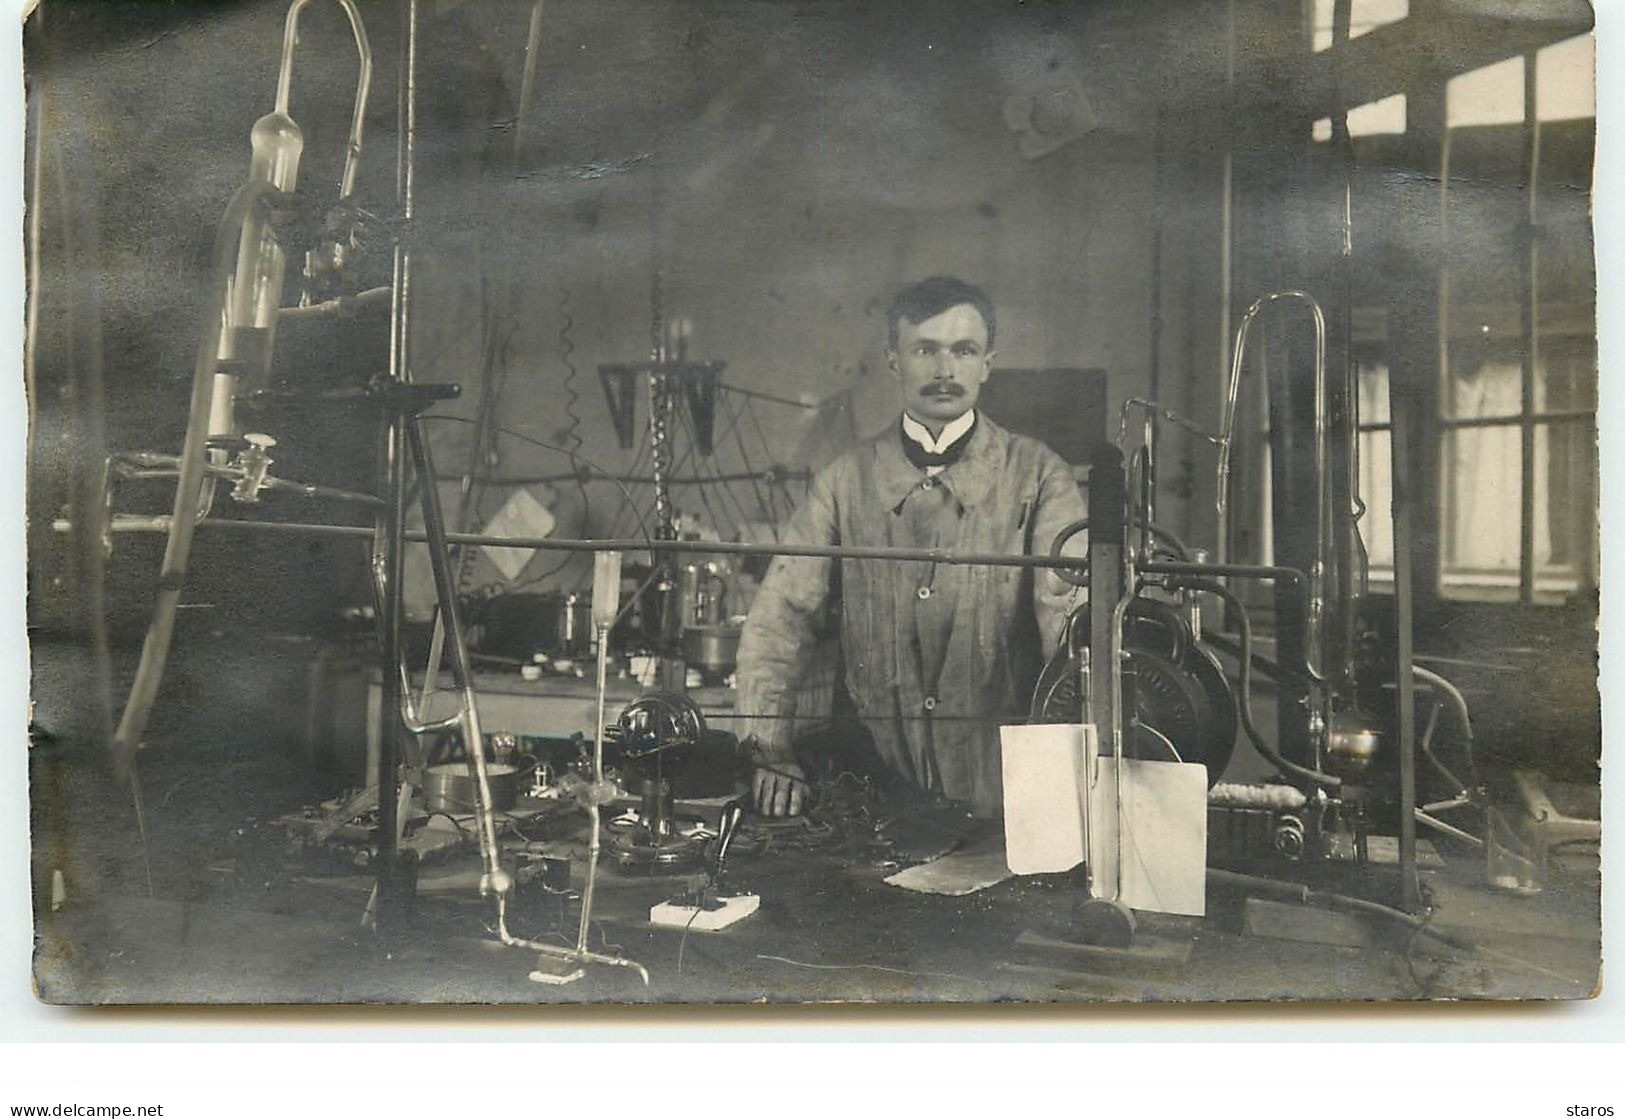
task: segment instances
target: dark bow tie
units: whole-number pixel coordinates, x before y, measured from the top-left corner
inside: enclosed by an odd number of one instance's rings
[[[940,452],[929,452],[903,428],[900,419],[899,427],[903,450],[909,461],[918,468],[941,467],[952,465],[960,459],[979,421],[979,417],[973,419],[971,425]]]

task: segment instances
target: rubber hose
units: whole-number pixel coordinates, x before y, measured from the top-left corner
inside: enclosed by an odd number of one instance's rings
[[[1314,783],[1335,788],[1341,786],[1341,778],[1289,761],[1268,745],[1253,720],[1251,704],[1252,636],[1250,614],[1237,595],[1219,583],[1206,580],[1183,579],[1178,582],[1181,587],[1218,595],[1232,608],[1239,621],[1241,648],[1239,677],[1240,687],[1240,714],[1244,730],[1255,750],[1278,769]]]

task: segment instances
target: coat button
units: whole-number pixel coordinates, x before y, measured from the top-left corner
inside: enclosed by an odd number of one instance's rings
[[[923,702],[924,709],[928,712],[933,711],[937,704],[937,699],[933,696],[926,696]]]
[[[921,484],[921,488],[928,490],[934,488],[937,482],[934,476],[927,476]]]
[[[917,590],[917,596],[921,601],[929,599],[932,595],[932,588],[928,585],[922,585]]]

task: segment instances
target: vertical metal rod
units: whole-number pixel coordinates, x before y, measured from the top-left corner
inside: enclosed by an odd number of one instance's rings
[[[514,162],[517,170],[522,155],[534,92],[534,84],[541,44],[542,14],[545,0],[536,0],[530,16],[514,140]]]
[[[1095,450],[1089,473],[1090,500],[1098,530],[1090,531],[1088,543],[1091,583],[1088,617],[1091,662],[1085,708],[1096,729],[1093,759],[1086,754],[1085,818],[1100,802],[1090,794],[1098,782],[1098,757],[1107,743],[1120,772],[1122,737],[1120,733],[1121,665],[1119,661],[1121,624],[1126,604],[1125,552],[1127,543],[1128,495],[1121,453],[1110,443]],[[1120,893],[1120,881],[1106,882],[1105,867],[1099,864],[1090,846],[1095,829],[1090,823],[1085,836],[1091,897],[1116,898]]]
[[[381,465],[385,478],[385,505],[377,524],[373,562],[380,589],[380,620],[383,669],[381,681],[380,743],[375,775],[378,809],[375,927],[384,932],[393,914],[398,829],[399,759],[403,704],[407,683],[401,670],[405,513],[405,444],[407,420],[403,412],[390,414],[384,434]],[[410,218],[411,194],[412,133],[415,126],[413,76],[416,48],[416,0],[405,0],[407,31],[401,45],[401,71],[398,76],[396,192],[404,216]],[[411,380],[407,349],[409,321],[407,281],[410,265],[410,249],[398,239],[393,250],[389,368],[389,381],[401,385]]]
[[[1123,635],[1127,610],[1136,596],[1135,576],[1132,563],[1126,563],[1121,595],[1114,604],[1111,616],[1111,642],[1107,651],[1110,668],[1111,705],[1115,715],[1111,728],[1114,769],[1114,806],[1115,842],[1113,856],[1113,879],[1112,900],[1121,900],[1123,888],[1124,849],[1126,840],[1124,783],[1125,779],[1127,740],[1123,729],[1128,717],[1124,711],[1124,658]]]
[[[1114,612],[1123,595],[1125,578],[1124,559],[1128,510],[1125,476],[1120,452],[1108,443],[1095,452],[1089,474],[1090,502],[1098,528],[1090,530],[1088,544],[1091,579],[1089,611],[1089,646],[1094,652],[1090,695],[1086,697],[1091,717],[1096,722],[1100,742],[1116,744],[1118,739],[1114,729],[1121,718],[1112,684],[1116,669],[1112,661]]]
[[[1521,504],[1519,570],[1519,599],[1524,604],[1534,602],[1536,536],[1535,532],[1536,440],[1532,418],[1537,409],[1536,380],[1539,375],[1539,258],[1538,205],[1541,131],[1538,117],[1536,52],[1524,55],[1524,136],[1527,154],[1526,205],[1522,234],[1525,257],[1520,296],[1522,365],[1521,370]]]
[[[46,119],[46,98],[42,72],[37,68],[31,87],[33,106],[31,161],[29,172],[29,196],[27,202],[27,298],[24,347],[24,366],[27,415],[30,419],[37,418],[37,363],[42,267],[41,261],[44,170],[48,145],[44,134]],[[43,25],[44,10],[42,6],[35,9],[35,18]]]
[[[1095,863],[1092,855],[1093,807],[1091,795],[1099,762],[1098,736],[1100,732],[1090,705],[1090,697],[1093,693],[1091,648],[1084,646],[1079,651],[1080,742],[1078,755],[1075,760],[1077,788],[1086,888],[1090,897],[1098,896],[1095,890]]]
[[[1231,305],[1233,300],[1232,256],[1233,226],[1233,156],[1228,150],[1223,157],[1221,192],[1220,301],[1220,360],[1228,375],[1234,378],[1233,363],[1240,360],[1244,336],[1235,340],[1236,351],[1230,352]],[[1220,478],[1220,491],[1216,498],[1217,513],[1216,548],[1216,562],[1228,562],[1230,558],[1230,522],[1226,492],[1228,478]]]
[[[1419,372],[1418,365],[1408,362],[1393,363],[1390,379],[1392,498],[1396,624],[1397,722],[1400,797],[1399,858],[1403,909],[1411,913],[1419,907],[1419,887],[1416,877],[1416,761],[1415,696],[1413,661],[1413,600],[1414,574],[1411,565],[1414,493],[1412,481],[1410,440],[1413,387],[1409,380]]]
[[[1153,148],[1152,229],[1150,291],[1150,330],[1148,360],[1148,398],[1153,401],[1161,401],[1161,337],[1163,326],[1163,278],[1162,265],[1165,216],[1165,123],[1163,106],[1159,103],[1156,115]],[[1155,443],[1157,432],[1156,425],[1148,421],[1148,442],[1154,460],[1157,449]]]
[[[417,44],[418,30],[418,0],[407,0],[408,23],[405,52],[404,135],[404,154],[400,171],[400,197],[405,237],[410,241],[414,236],[412,225],[414,214]],[[409,247],[402,255],[399,279],[400,321],[402,356],[401,367],[406,379],[410,380],[409,345],[409,315],[412,255]]]
[[[596,713],[594,730],[593,785],[589,795],[589,828],[588,866],[583,891],[576,949],[578,953],[586,953],[601,842],[599,793],[603,780],[603,748],[606,714],[607,672],[610,625],[600,621],[596,625],[597,658],[596,679]]]
[[[402,581],[404,568],[405,488],[403,449],[405,417],[399,413],[390,416],[384,437],[382,468],[385,474],[386,500],[377,528],[382,550],[374,559],[383,591],[381,602],[382,671],[379,749],[376,764],[378,822],[375,836],[376,856],[374,927],[383,933],[394,914],[397,850],[400,737],[403,730],[401,716],[405,682],[399,669],[402,652],[401,617],[403,608]]]
[[[1233,293],[1234,159],[1232,150],[1227,147],[1222,158],[1220,193],[1220,251],[1219,348],[1221,376],[1230,375],[1231,316]],[[1236,0],[1226,0],[1226,96],[1233,99],[1236,73]],[[1230,560],[1230,525],[1227,505],[1222,494],[1217,498],[1216,559],[1220,564]]]
[[[482,892],[505,894],[512,883],[500,865],[485,748],[474,691],[473,672],[456,598],[443,510],[439,498],[431,455],[422,435],[420,423],[415,416],[407,420],[406,435],[417,480],[431,566],[453,677],[460,696],[462,738],[476,784],[479,837],[485,877],[481,884]]]
[[[1452,132],[1447,123],[1440,129],[1441,137],[1438,179],[1438,219],[1440,254],[1438,269],[1437,360],[1437,392],[1445,399],[1436,403],[1438,414],[1454,414],[1451,354],[1451,329],[1453,312],[1450,195]],[[1455,434],[1450,432],[1437,439],[1439,464],[1434,493],[1434,508],[1449,510],[1449,516],[1437,516],[1444,557],[1456,556],[1456,514],[1454,490]],[[1429,564],[1428,571],[1431,585],[1425,593],[1431,600],[1439,591],[1438,564]],[[1396,565],[1403,556],[1395,549]],[[1395,363],[1390,360],[1390,377]]]

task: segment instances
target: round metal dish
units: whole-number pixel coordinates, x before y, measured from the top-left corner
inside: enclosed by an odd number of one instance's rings
[[[475,782],[467,764],[461,763],[428,766],[424,771],[423,786],[426,808],[431,813],[442,812],[454,815],[468,815],[478,810]],[[493,811],[508,811],[516,804],[522,776],[521,767],[493,762],[486,767]]]

